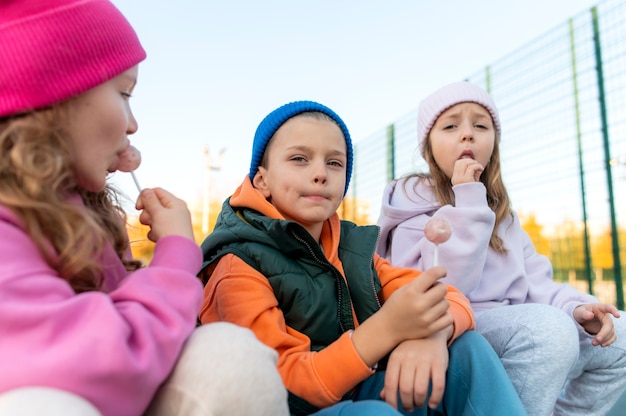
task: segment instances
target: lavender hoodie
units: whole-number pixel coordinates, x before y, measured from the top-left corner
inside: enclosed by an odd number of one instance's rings
[[[378,254],[388,259],[394,265],[424,270],[433,266],[434,244],[428,241],[424,235],[424,226],[432,216],[448,219],[452,227],[451,239],[439,245],[439,263],[447,268],[447,276],[443,281],[456,287],[468,297],[475,312],[506,305],[529,303],[549,304],[559,308],[571,316],[574,308],[584,303],[599,303],[598,298],[580,292],[567,284],[554,282],[552,278],[552,265],[546,257],[537,253],[527,233],[521,228],[519,220],[515,213],[499,225],[498,232],[508,252],[500,255],[488,245],[495,222],[495,213],[487,206],[486,189],[480,181],[453,186],[455,205],[440,206],[432,189],[422,180],[414,177],[390,182],[385,189],[378,224],[381,228],[381,236],[377,250]],[[582,336],[588,336],[582,327],[576,324]]]
[[[102,257],[104,267],[106,292],[89,292],[78,294],[49,267],[15,215],[5,208],[0,206],[0,393],[23,386],[49,386],[69,391],[88,399],[105,416],[137,416],[143,413],[157,389],[173,368],[185,340],[194,329],[202,295],[201,283],[195,276],[201,265],[201,251],[194,242],[184,237],[170,236],[162,238],[156,245],[153,261],[150,266],[128,274],[111,246],[107,247]]]

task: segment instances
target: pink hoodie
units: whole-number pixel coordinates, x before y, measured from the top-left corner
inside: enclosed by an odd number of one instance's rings
[[[39,251],[14,214],[0,206],[0,393],[16,388],[28,386],[45,386],[59,388],[84,397],[97,407],[104,416],[136,416],[142,414],[159,386],[172,370],[183,344],[194,328],[202,296],[201,282],[195,276],[201,265],[201,251],[194,242],[184,237],[168,236],[159,240],[150,266],[128,274],[111,247],[107,247],[102,257],[105,273],[105,287],[108,292],[89,292],[78,294],[48,266]]]

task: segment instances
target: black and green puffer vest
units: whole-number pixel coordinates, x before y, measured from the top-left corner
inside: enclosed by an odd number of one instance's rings
[[[358,226],[352,222],[341,221],[339,253],[348,285],[340,273],[326,258],[320,246],[302,226],[292,221],[272,219],[252,209],[233,210],[229,203],[230,197],[224,203],[214,230],[201,245],[204,257],[203,270],[210,268],[225,254],[232,253],[268,278],[288,326],[310,337],[312,350],[319,351],[337,339],[346,331],[355,327],[352,314],[352,306],[359,322],[363,322],[381,307],[379,296],[381,284],[373,264],[373,257],[379,234],[378,226]],[[293,414],[308,414],[316,409],[290,393],[290,406]]]

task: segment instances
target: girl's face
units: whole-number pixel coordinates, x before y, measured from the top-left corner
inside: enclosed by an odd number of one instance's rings
[[[72,145],[74,175],[79,186],[93,192],[99,192],[105,188],[107,175],[114,171],[120,154],[125,150],[129,142],[127,136],[136,132],[138,127],[130,108],[129,100],[137,80],[138,67],[135,66],[106,82],[87,91],[68,101],[69,115],[69,121],[68,131]]]
[[[276,132],[266,150],[267,161],[265,167],[260,167],[254,179],[254,184],[285,218],[300,223],[317,241],[320,236],[323,223],[335,213],[342,200],[346,181],[347,148],[344,136],[340,128],[333,121],[321,120],[306,116],[296,116],[283,124]]]
[[[456,165],[458,161],[465,159],[472,159],[481,165],[483,169],[490,160],[494,147],[496,135],[496,131],[489,111],[479,104],[470,102],[463,102],[450,107],[439,116],[429,134],[430,144],[434,158],[438,166],[451,179]]]

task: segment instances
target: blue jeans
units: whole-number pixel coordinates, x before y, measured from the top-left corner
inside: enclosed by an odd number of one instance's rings
[[[313,414],[312,416],[398,416],[402,415],[390,405],[383,401],[377,400],[362,400],[358,401],[346,400],[321,410]]]
[[[423,416],[428,415],[481,416],[526,416],[527,414],[500,360],[484,337],[474,331],[467,331],[449,346],[449,364],[446,376],[446,387],[442,401],[436,409],[430,409],[426,406],[407,412],[403,410],[396,410],[379,399],[384,385],[385,371],[375,373],[357,386],[351,397],[352,400],[344,401],[315,413],[315,416],[399,415]]]

